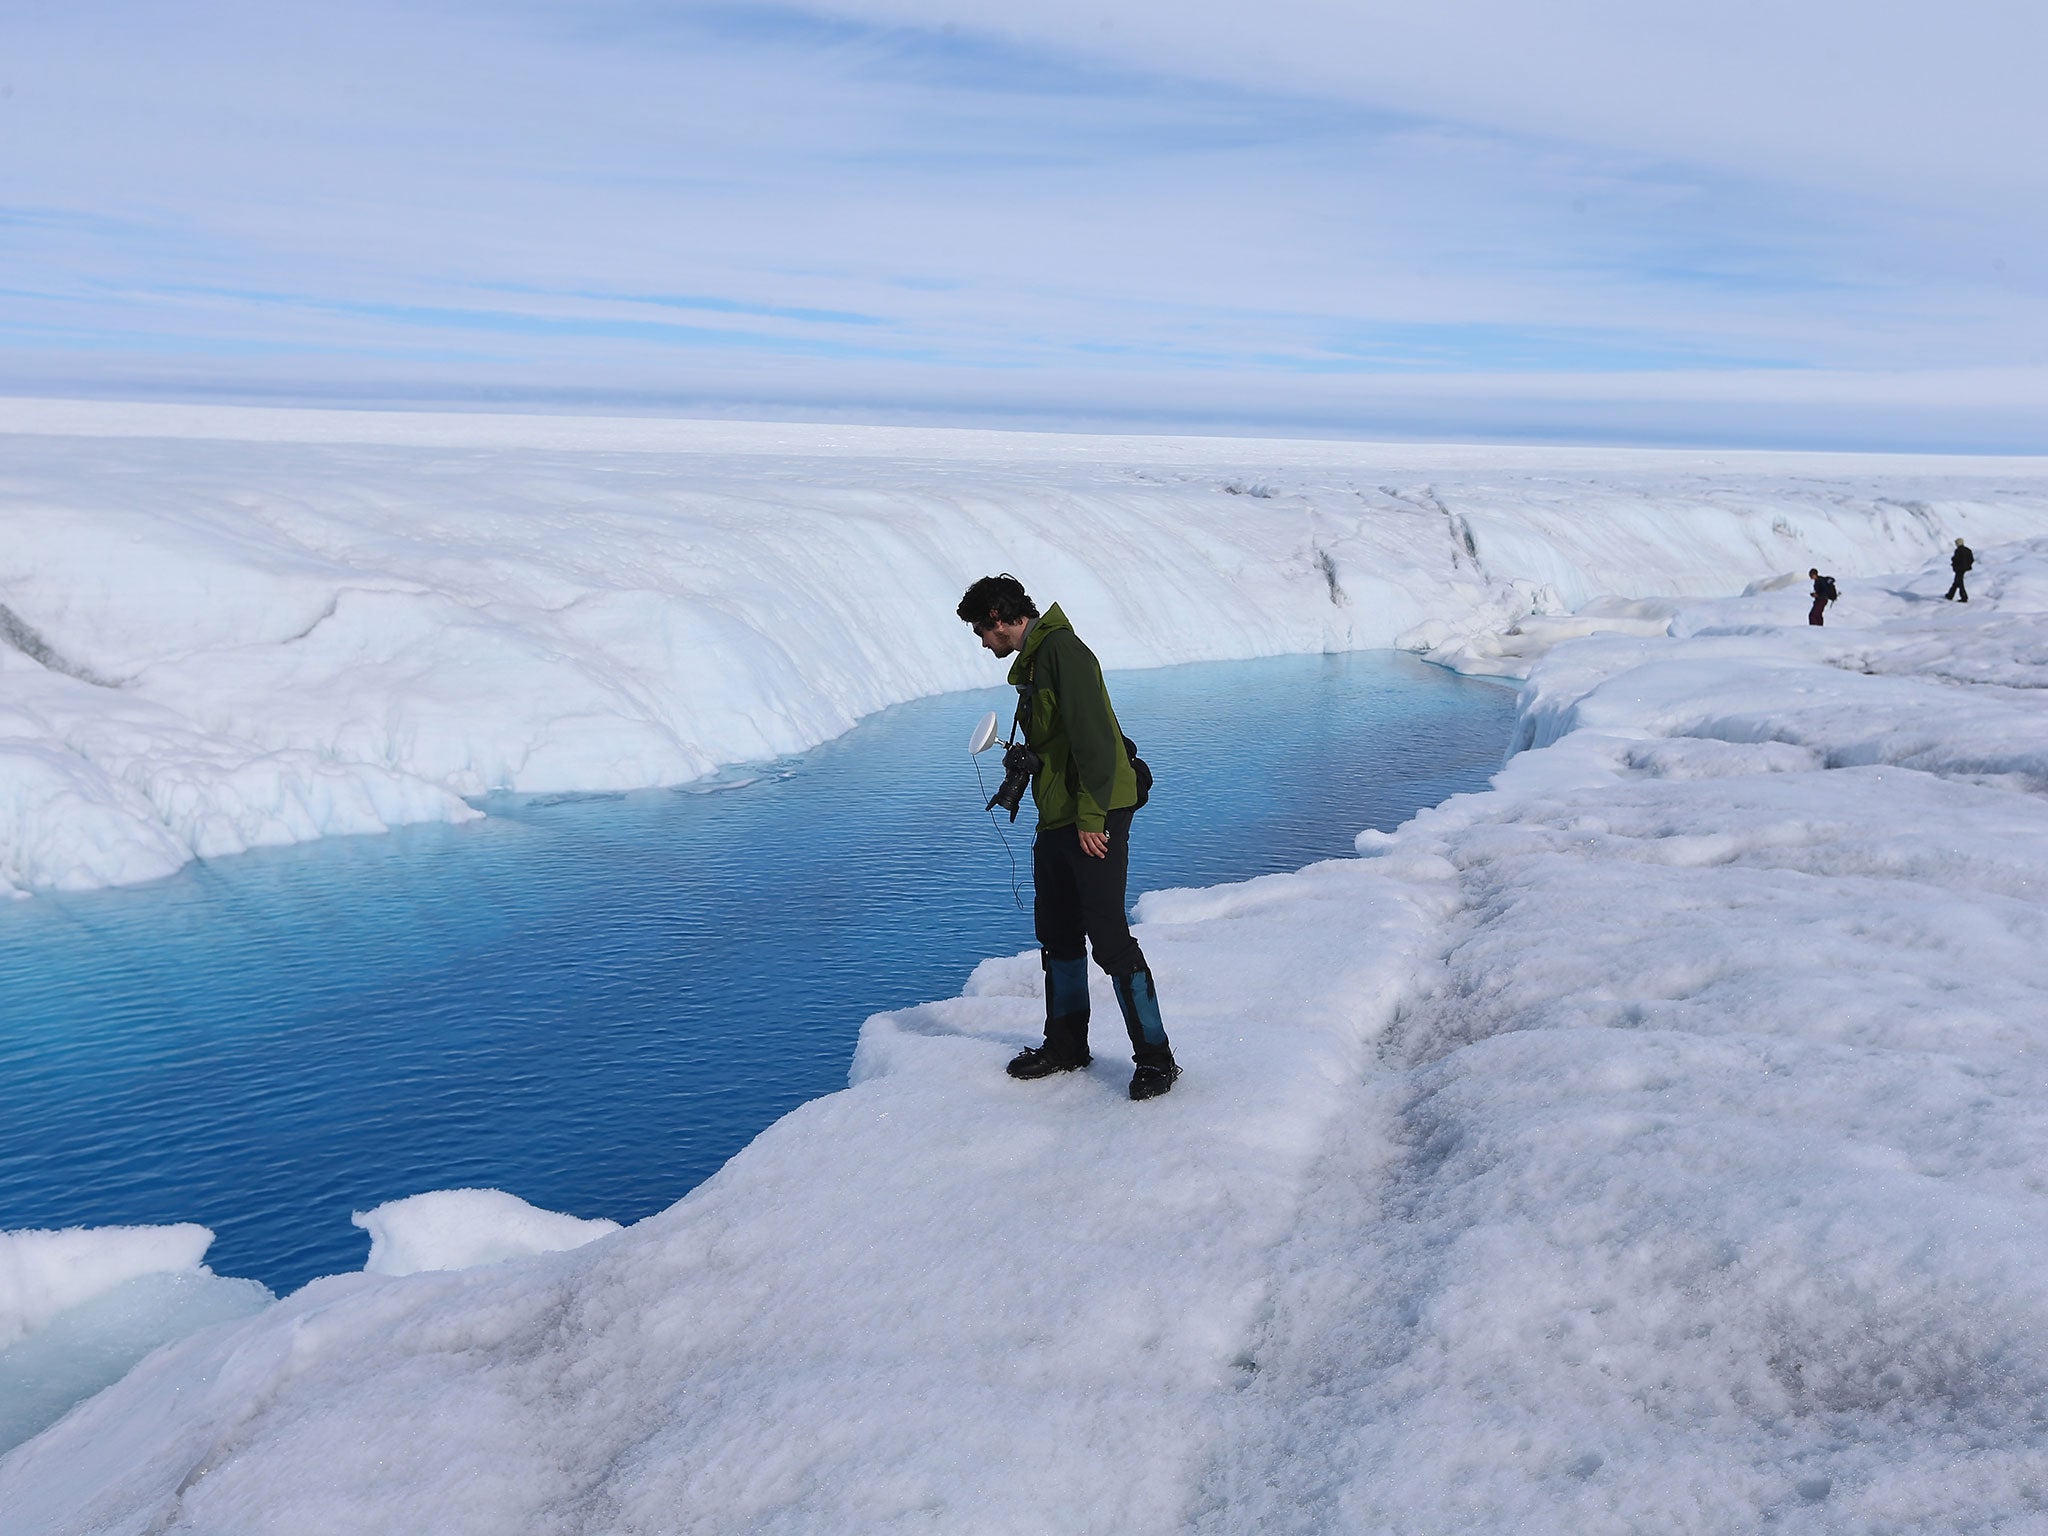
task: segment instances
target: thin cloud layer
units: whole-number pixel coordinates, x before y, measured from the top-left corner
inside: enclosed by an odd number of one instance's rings
[[[1040,0],[1028,7],[992,7],[974,0],[817,0],[817,9],[868,23],[982,30],[1036,46],[1260,90],[1348,100],[1429,120],[1673,161],[1725,174],[1986,211],[1975,199],[2007,202],[2031,220],[2048,180],[2040,149],[2039,61],[2048,54],[2048,12],[2019,0],[1798,0],[1722,0],[1711,6],[1683,0],[1440,0],[1428,5],[1372,0],[1268,0],[1255,8],[1213,0],[1124,0],[1110,11],[1087,0]]]
[[[1782,439],[2048,449],[2038,413],[2048,342],[2037,93],[2002,87],[2043,24],[2016,8],[1956,7],[1939,28],[1907,7],[1804,6],[1794,21],[1746,1],[1701,18],[1674,8],[1456,3],[1414,11],[1285,0],[1257,9],[1123,4],[1110,16],[1059,0],[1015,11],[932,0],[824,0],[809,8],[612,3],[165,7],[86,0],[45,17],[0,19],[6,164],[3,389],[413,400],[485,399],[762,412],[1452,434]]]

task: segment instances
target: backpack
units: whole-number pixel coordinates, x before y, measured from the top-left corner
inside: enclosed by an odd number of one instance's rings
[[[1823,602],[1831,603],[1839,599],[1839,592],[1833,577],[1823,575],[1817,579],[1816,588],[1816,596]]]

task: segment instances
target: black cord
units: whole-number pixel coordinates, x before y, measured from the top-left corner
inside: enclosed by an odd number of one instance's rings
[[[992,806],[987,804],[989,799],[977,756],[969,755],[976,772],[978,789],[981,793],[992,825],[997,832],[1010,863],[1013,899],[1020,913],[1025,911],[1021,899],[1021,886],[1015,858],[1001,821]]]

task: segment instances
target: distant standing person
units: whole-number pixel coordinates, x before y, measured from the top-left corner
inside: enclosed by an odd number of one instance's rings
[[[1043,1044],[1023,1050],[1007,1066],[1011,1077],[1033,1080],[1086,1067],[1091,1060],[1088,1038],[1090,1015],[1087,950],[1110,977],[1134,1055],[1129,1098],[1142,1101],[1168,1092],[1180,1073],[1163,1026],[1151,971],[1125,916],[1129,843],[1135,809],[1143,797],[1130,746],[1114,712],[1098,660],[1055,603],[1042,615],[1017,578],[1004,574],[980,578],[967,589],[956,610],[993,657],[1014,659],[1007,680],[1020,691],[1017,715],[1039,821],[1033,846],[1034,914],[1044,976],[1046,1015]]]
[[[1813,580],[1812,605],[1809,614],[1809,625],[1822,627],[1824,610],[1840,596],[1833,577],[1823,575],[1815,568],[1810,568],[1809,575]]]
[[[1962,538],[1957,537],[1951,559],[1953,579],[1950,589],[1945,595],[1945,600],[1958,599],[1967,604],[1969,598],[1965,585],[1966,574],[1973,567],[1974,559],[1973,553]]]

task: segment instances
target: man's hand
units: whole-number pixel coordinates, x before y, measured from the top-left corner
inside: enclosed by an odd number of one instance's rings
[[[1077,829],[1080,846],[1083,852],[1090,856],[1100,858],[1106,857],[1109,840],[1106,832],[1094,832]]]

